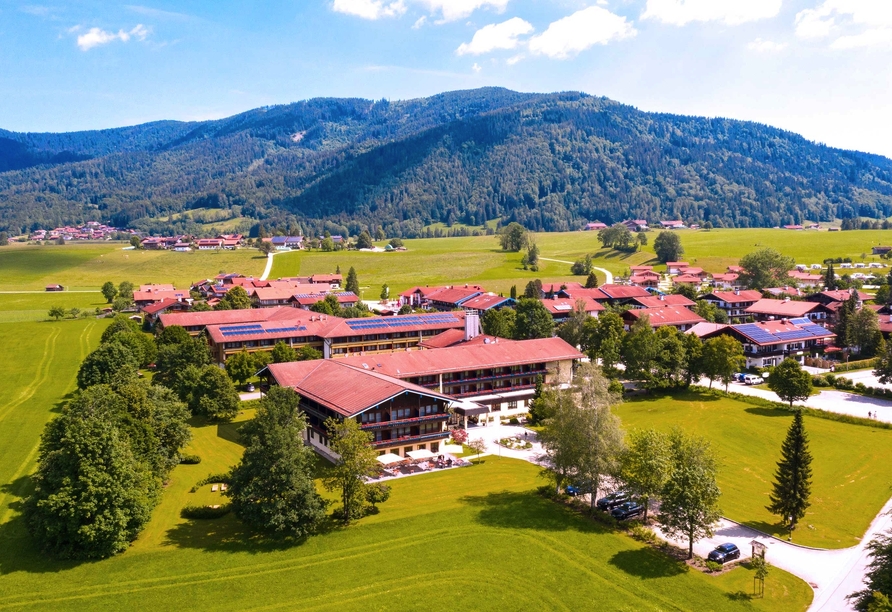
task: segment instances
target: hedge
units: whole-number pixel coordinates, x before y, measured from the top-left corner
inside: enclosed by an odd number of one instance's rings
[[[193,519],[215,519],[224,516],[230,512],[230,504],[224,504],[217,507],[209,506],[198,506],[190,505],[183,508],[180,513],[182,518]]]
[[[870,368],[875,368],[877,361],[876,357],[875,359],[870,359],[857,361],[853,361],[846,363],[835,364],[833,368],[835,372],[844,372],[854,370]]]

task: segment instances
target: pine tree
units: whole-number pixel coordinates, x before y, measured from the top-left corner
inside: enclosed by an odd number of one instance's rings
[[[833,265],[834,264],[830,263],[825,274],[824,282],[825,286],[828,291],[837,289],[837,282],[835,278],[835,274]]]
[[[598,288],[598,281],[595,272],[591,271],[588,276],[585,284],[585,288]]]
[[[795,529],[797,522],[805,516],[805,511],[810,505],[809,501],[812,471],[811,467],[812,457],[808,447],[808,439],[804,430],[801,410],[797,410],[781,449],[782,455],[775,474],[775,481],[770,498],[771,504],[766,508],[772,513],[780,516],[783,523],[788,525],[791,532]]]
[[[345,290],[353,293],[359,297],[360,293],[358,278],[355,269],[351,266],[348,272],[345,286]]]

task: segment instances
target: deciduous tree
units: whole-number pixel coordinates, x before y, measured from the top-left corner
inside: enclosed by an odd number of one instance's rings
[[[654,241],[653,247],[657,257],[660,262],[664,263],[672,261],[679,261],[684,253],[684,249],[678,234],[673,231],[664,231],[659,233]]]
[[[516,314],[513,308],[502,308],[500,309],[491,309],[486,311],[482,319],[482,326],[485,334],[497,337],[510,339],[515,337],[515,330]]]
[[[717,462],[708,442],[704,439],[687,435],[675,428],[669,437],[669,447],[672,460],[672,467],[661,494],[660,520],[664,532],[671,537],[684,537],[688,540],[689,550],[688,559],[693,558],[693,545],[699,539],[713,535],[715,523],[722,517],[717,503],[721,493],[716,481],[717,475]]]
[[[740,280],[750,288],[760,290],[771,287],[784,286],[788,284],[790,279],[788,274],[795,264],[793,258],[783,255],[774,249],[768,247],[746,254],[739,262],[744,271],[740,275]]]
[[[289,388],[276,386],[262,399],[256,417],[239,430],[247,446],[242,459],[232,472],[228,492],[234,513],[242,520],[257,529],[294,537],[302,537],[312,533],[324,517],[325,503],[316,491],[313,475],[314,452],[303,443],[303,433],[307,425],[305,418],[299,409],[299,397]]]
[[[721,335],[707,340],[703,343],[702,364],[703,373],[710,381],[710,389],[715,380],[722,382],[726,388],[732,380],[733,374],[744,367],[745,361],[742,344],[733,337],[726,335]]]
[[[651,429],[649,430],[634,430],[629,433],[627,447],[621,458],[621,477],[627,488],[640,499],[645,508],[644,520],[646,523],[650,502],[659,497],[671,472],[672,466],[672,457],[669,446],[669,440],[667,434]]]
[[[339,420],[330,418],[324,423],[330,439],[330,449],[340,457],[322,481],[327,490],[340,492],[343,507],[341,515],[346,524],[362,516],[367,500],[365,479],[374,474],[377,466],[375,449],[370,445],[371,435],[366,431],[362,430],[357,422],[351,419]]]
[[[787,358],[782,363],[775,367],[768,380],[768,387],[777,394],[780,399],[788,403],[792,409],[794,401],[804,401],[810,396],[812,389],[812,376],[801,368],[800,364],[795,359]]]
[[[95,385],[119,382],[135,378],[138,365],[137,358],[130,349],[116,342],[102,344],[85,358],[80,367],[77,376],[78,387],[82,389]]]
[[[516,311],[515,330],[514,335],[515,339],[549,338],[554,335],[554,319],[539,299],[521,298],[517,301]]]
[[[251,299],[246,290],[240,286],[235,286],[229,290],[215,307],[215,310],[235,310],[248,309],[252,308],[252,304]]]
[[[518,252],[526,248],[528,235],[527,230],[520,223],[512,222],[500,231],[498,238],[502,249],[506,251]]]
[[[118,290],[114,283],[110,281],[106,281],[101,288],[101,292],[108,303],[111,304],[115,298],[118,294]]]

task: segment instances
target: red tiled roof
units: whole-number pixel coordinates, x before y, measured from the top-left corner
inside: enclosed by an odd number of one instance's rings
[[[586,296],[579,296],[581,297],[566,298],[544,299],[540,300],[552,315],[568,316],[575,311],[577,301],[583,302],[584,306],[584,311],[587,313],[604,311],[605,307],[590,297]]]
[[[632,299],[632,303],[638,304],[646,308],[660,308],[666,306],[680,306],[687,307],[694,306],[695,302],[683,295],[677,294],[670,294],[662,296],[651,296]]]
[[[445,288],[440,291],[424,296],[431,301],[458,305],[462,300],[479,295],[483,290],[479,287],[453,287],[451,288]]]
[[[740,292],[728,291],[714,291],[704,297],[712,296],[719,300],[729,303],[755,302],[762,299],[762,293],[756,290],[741,290]]]
[[[824,296],[836,302],[845,302],[850,298],[851,294],[849,290],[829,290],[820,292],[816,295]],[[872,296],[861,291],[857,291],[858,300],[865,301],[873,299]]]
[[[786,318],[792,318],[801,317],[821,307],[819,303],[788,300],[761,299],[746,309],[747,313],[755,314],[774,315]]]
[[[465,337],[465,330],[456,328],[447,330],[430,338],[424,340],[419,344],[424,348],[436,349],[448,347],[463,342]]]
[[[691,275],[685,274],[677,276],[673,279],[673,282],[678,283],[701,283],[702,279],[698,276]]]
[[[302,318],[306,312],[287,306],[282,307],[217,311],[174,313],[167,313],[160,316],[161,324],[166,327],[173,325],[177,325],[185,327],[219,325],[243,323],[253,323],[265,321],[279,321]]]
[[[575,282],[564,283],[565,287],[563,291],[573,298],[580,297],[589,297],[596,300],[603,301],[610,299],[608,295],[599,288],[585,288],[581,283]]]
[[[597,289],[611,299],[623,299],[639,297],[646,297],[652,295],[642,287],[610,284],[604,284]]]
[[[164,299],[182,300],[190,298],[189,292],[184,290],[180,291],[156,291],[135,291],[133,295],[134,302],[157,301]]]
[[[301,396],[319,403],[346,417],[351,417],[369,408],[407,392],[414,392],[425,396],[452,401],[450,396],[438,393],[384,374],[350,366],[345,363],[346,359],[318,360],[272,364],[267,369],[279,385],[292,388]]]
[[[667,267],[685,267],[689,265],[688,262],[680,261],[673,261],[671,262],[666,262]]]
[[[505,341],[501,339],[490,343],[466,344],[445,348],[415,351],[402,351],[392,353],[345,357],[337,360],[361,368],[365,364],[369,369],[395,377],[405,377],[518,365],[534,363],[543,363],[583,358],[585,356],[560,338],[551,338],[514,341]]]
[[[878,316],[879,328],[881,332],[886,333],[892,333],[892,315],[888,315],[880,314]]]
[[[460,304],[463,308],[467,308],[481,310],[487,310],[510,300],[510,298],[492,294],[484,294],[472,298]]]
[[[171,299],[162,299],[161,301],[155,302],[141,307],[140,310],[148,314],[154,315],[176,304],[180,304],[179,300]]]
[[[706,320],[687,308],[680,306],[666,306],[661,308],[649,308],[629,310],[622,314],[624,318],[628,317],[639,319],[646,314],[649,318],[651,326],[655,328],[663,326],[672,325],[696,324]]]
[[[736,266],[732,265],[727,267],[728,272],[737,273],[741,273],[745,270],[740,266]]]
[[[735,273],[713,273],[712,276],[713,280],[717,281],[732,282],[739,279],[739,274]]]
[[[427,297],[432,294],[446,289],[447,287],[442,286],[438,286],[430,287],[429,286],[421,287],[419,286],[405,291],[400,294],[401,297],[410,297],[416,293],[420,293],[422,297]]]
[[[311,306],[325,299],[327,294],[319,293],[314,293],[312,294],[298,294],[294,296],[294,301],[302,306]],[[335,292],[330,294],[335,296],[340,304],[354,304],[358,302],[360,298],[351,292]]]
[[[788,272],[788,276],[797,280],[815,282],[823,280],[823,277],[820,275],[813,275],[805,272],[801,272],[797,270],[793,270]]]
[[[686,331],[685,333],[695,335],[700,338],[716,333],[725,329],[730,326],[725,324],[705,322],[698,323]]]

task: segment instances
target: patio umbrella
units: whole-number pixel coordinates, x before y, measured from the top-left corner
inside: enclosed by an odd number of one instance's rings
[[[441,446],[441,451],[445,453],[452,454],[461,455],[464,449],[462,445],[449,444],[445,444]]]
[[[426,449],[419,449],[407,453],[410,458],[414,460],[420,460],[433,458],[435,455],[430,451]]]
[[[396,454],[392,453],[387,453],[377,457],[377,461],[386,466],[391,464],[400,462],[404,460],[404,458]]]

